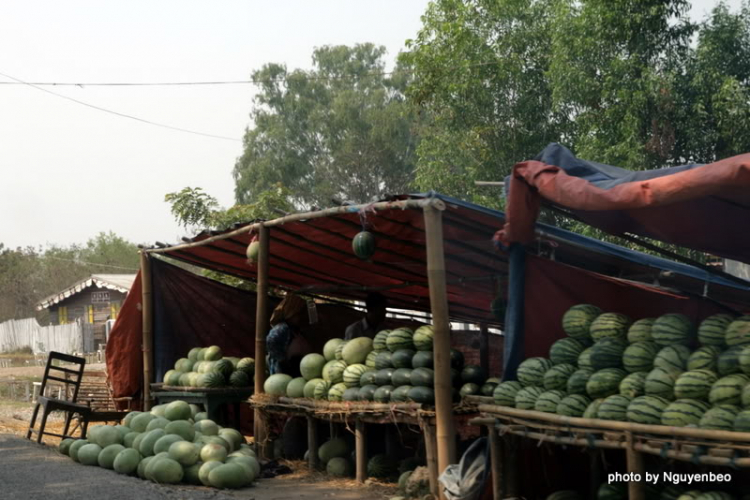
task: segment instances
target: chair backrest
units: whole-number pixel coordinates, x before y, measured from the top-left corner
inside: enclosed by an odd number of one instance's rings
[[[55,381],[63,384],[65,389],[65,399],[71,402],[76,402],[85,366],[85,359],[78,357],[53,351],[50,351],[48,357],[40,390],[40,394],[44,395],[46,386],[48,381]],[[68,363],[73,366],[68,367],[56,366],[55,361]],[[69,385],[73,387],[73,391],[71,396],[69,389]]]

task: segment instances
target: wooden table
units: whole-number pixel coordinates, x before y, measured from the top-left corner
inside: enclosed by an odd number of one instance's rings
[[[227,405],[233,405],[235,418],[234,427],[239,429],[240,421],[240,403],[246,402],[253,393],[253,388],[202,388],[166,386],[162,384],[151,384],[152,393],[158,404],[163,404],[178,400],[194,404],[202,404],[206,410],[208,418],[222,425],[229,425],[229,418],[226,409]]]

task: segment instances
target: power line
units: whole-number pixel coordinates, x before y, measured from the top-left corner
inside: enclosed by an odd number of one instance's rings
[[[0,76],[13,80],[19,84],[27,85],[38,90],[52,95],[90,108],[117,116],[134,120],[143,123],[168,129],[212,138],[241,142],[241,139],[234,138],[200,132],[155,122],[134,116],[101,107],[81,101],[77,99],[53,92],[33,83],[26,82],[14,77],[0,72]]]
[[[65,259],[65,258],[43,255],[42,258],[46,259],[50,259],[68,262],[75,263],[81,265],[87,265],[104,267],[132,271],[138,271],[138,268],[133,268],[113,265],[97,263],[90,262],[74,259]]]

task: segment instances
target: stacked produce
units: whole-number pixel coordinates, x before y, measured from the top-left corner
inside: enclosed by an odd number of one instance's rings
[[[252,387],[254,383],[254,371],[255,363],[253,358],[224,357],[221,348],[216,346],[201,348],[194,348],[190,350],[186,358],[182,358],[177,361],[173,370],[169,370],[164,374],[163,381],[164,385],[170,386],[213,388],[229,387],[245,388]]]
[[[251,484],[260,474],[261,468],[252,449],[247,445],[241,433],[234,429],[221,427],[207,417],[198,406],[181,401],[175,401],[168,404],[155,406],[150,412],[131,411],[124,419],[122,425],[113,426],[103,425],[90,428],[86,439],[63,439],[58,447],[61,453],[84,465],[97,465],[125,475],[133,475],[162,484],[184,483],[222,488],[238,488]]]
[[[350,340],[332,339],[325,344],[322,354],[313,353],[304,357],[300,364],[301,377],[293,378],[285,374],[274,374],[267,379],[264,385],[265,393],[298,398],[302,397],[336,401],[414,402],[428,404],[434,403],[433,339],[433,327],[425,324],[414,331],[406,327],[381,331],[373,339],[362,337]],[[487,378],[482,369],[475,365],[464,365],[463,353],[451,349],[451,368],[455,399],[468,395],[491,395],[500,380]]]
[[[672,426],[688,426],[708,429],[750,432],[750,316],[735,318],[721,313],[708,317],[697,327],[684,315],[672,313],[633,321],[623,314],[601,311],[597,306],[582,304],[568,309],[562,320],[562,328],[568,336],[555,342],[550,349],[548,358],[535,357],[524,360],[517,369],[517,381],[504,382],[495,388],[493,395],[496,404],[569,416]]]

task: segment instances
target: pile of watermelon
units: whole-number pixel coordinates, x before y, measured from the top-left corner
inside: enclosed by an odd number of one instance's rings
[[[163,484],[183,483],[221,488],[238,488],[251,484],[260,476],[261,468],[253,450],[247,445],[241,433],[234,429],[221,427],[207,417],[198,406],[181,401],[175,401],[168,404],[155,406],[150,412],[131,411],[118,426],[101,425],[92,427],[88,430],[87,439],[63,439],[59,446],[59,452],[84,465],[100,466],[124,475],[136,475],[140,478]]]
[[[228,386],[240,388],[252,387],[254,383],[254,375],[255,363],[253,358],[249,357],[240,358],[234,357],[224,357],[221,348],[217,346],[191,349],[185,358],[181,358],[175,363],[175,367],[164,374],[163,381],[164,385],[169,386],[210,388],[219,388]]]
[[[686,315],[670,313],[656,318],[646,318],[635,321],[620,313],[603,312],[596,306],[581,303],[566,311],[561,325],[567,336],[551,345],[548,358],[535,357],[524,360],[517,369],[517,380],[500,383],[493,392],[495,404],[574,417],[595,418],[657,425],[698,427],[706,429],[750,432],[750,315],[736,318],[723,314],[713,315],[703,320],[697,328]]]
[[[406,327],[381,331],[373,339],[362,337],[346,341],[337,338],[329,340],[325,345],[322,354],[313,353],[304,357],[300,364],[301,377],[293,378],[285,374],[275,374],[267,379],[264,387],[265,393],[296,398],[301,397],[332,401],[374,401],[383,403],[411,401],[426,404],[434,404],[433,337],[432,325],[424,325],[414,331]],[[466,395],[480,395],[491,396],[500,379],[488,378],[480,366],[465,365],[463,354],[456,350],[451,350],[451,372],[455,401]]]
[[[648,484],[645,488],[646,490],[645,495],[647,499],[670,500],[736,500],[738,497],[722,491],[713,490],[703,491],[686,486],[676,485],[668,485],[663,487],[659,485]],[[610,484],[604,483],[599,488],[597,492],[596,500],[628,500],[628,487],[626,483],[614,483]],[[545,500],[582,500],[587,497],[575,491],[569,490],[562,490],[553,493],[547,496]]]

